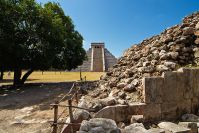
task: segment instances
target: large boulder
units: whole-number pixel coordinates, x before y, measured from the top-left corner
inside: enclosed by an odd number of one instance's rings
[[[112,119],[98,118],[92,118],[94,119],[90,119],[89,121],[84,120],[81,124],[80,130],[81,132],[90,133],[119,133],[121,132],[119,128],[117,126],[115,122],[116,121],[110,120]]]
[[[147,131],[142,123],[135,123],[133,124],[132,124],[124,128],[123,133],[146,133]]]
[[[191,114],[185,114],[181,117],[183,121],[190,122],[199,122],[199,117],[197,115]]]
[[[73,116],[76,123],[80,123],[84,120],[89,120],[87,119],[91,118],[91,116],[89,112],[85,110],[81,110],[79,109],[75,111]]]

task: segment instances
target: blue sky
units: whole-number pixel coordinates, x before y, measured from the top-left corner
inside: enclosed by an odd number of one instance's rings
[[[105,42],[106,47],[117,57],[121,56],[124,50],[130,47],[134,44],[137,44],[143,40],[157,34],[161,33],[165,29],[174,25],[180,23],[183,17],[192,13],[199,10],[199,0],[51,0],[52,1],[59,2],[61,6],[64,10],[66,15],[69,15],[72,19],[77,30],[81,33],[84,38],[84,48],[87,50],[90,46],[90,42]],[[49,0],[37,0],[38,2],[45,3]]]

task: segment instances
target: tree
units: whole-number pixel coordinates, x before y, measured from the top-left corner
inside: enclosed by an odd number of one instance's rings
[[[11,61],[12,55],[14,48],[13,50],[14,43],[13,45],[14,39],[13,41],[15,25],[14,21],[15,21],[18,19],[17,16],[12,15],[12,13],[18,14],[16,8],[14,8],[13,3],[15,1],[9,1],[1,0],[0,3],[0,38],[0,69],[1,73],[0,76],[0,80],[4,79],[3,78],[3,72],[6,70],[10,69],[11,65]],[[10,10],[7,10],[8,9]]]
[[[3,66],[5,65],[5,68],[14,70],[14,85],[24,84],[30,74],[35,70],[46,70],[50,68],[66,69],[70,70],[77,67],[79,65],[81,65],[86,56],[86,52],[82,47],[82,42],[83,38],[74,28],[74,26],[70,17],[65,15],[62,9],[59,4],[50,2],[44,5],[43,7],[35,2],[35,0],[17,0],[11,1],[5,0],[0,6],[0,10],[4,8],[5,12],[1,14],[3,20],[0,24],[0,28],[1,34],[6,35],[1,38],[5,43],[0,44],[0,51],[10,49],[11,52],[7,56],[0,53],[0,58],[4,58],[7,60],[9,57],[9,63],[1,61],[0,65]],[[4,25],[7,20],[6,15],[11,17],[9,21],[11,21],[10,27],[10,31],[6,31]],[[22,76],[22,69],[26,69],[29,71]],[[5,44],[7,48],[3,48],[4,44]],[[11,38],[8,42],[7,38]]]

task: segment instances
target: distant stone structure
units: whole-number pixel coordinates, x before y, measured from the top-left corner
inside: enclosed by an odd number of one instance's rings
[[[85,60],[81,66],[78,66],[78,68],[71,71],[80,71],[81,68],[81,71],[88,72],[104,72],[108,70],[110,68],[115,64],[117,63],[117,58],[113,55],[105,48],[105,44],[103,43],[91,43],[91,46],[87,52],[87,60]]]

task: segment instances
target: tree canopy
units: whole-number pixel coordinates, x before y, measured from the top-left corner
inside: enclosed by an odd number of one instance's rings
[[[86,58],[86,53],[82,46],[83,42],[83,38],[79,32],[75,30],[72,20],[69,16],[66,16],[63,10],[58,3],[49,2],[42,6],[34,1],[36,0],[1,0],[0,3],[0,67],[1,71],[8,70],[14,70],[14,85],[23,84],[30,74],[35,70],[46,70],[50,68],[60,69],[64,70],[65,69],[70,70],[82,64],[84,59]],[[28,69],[28,72],[22,76],[22,70]]]

